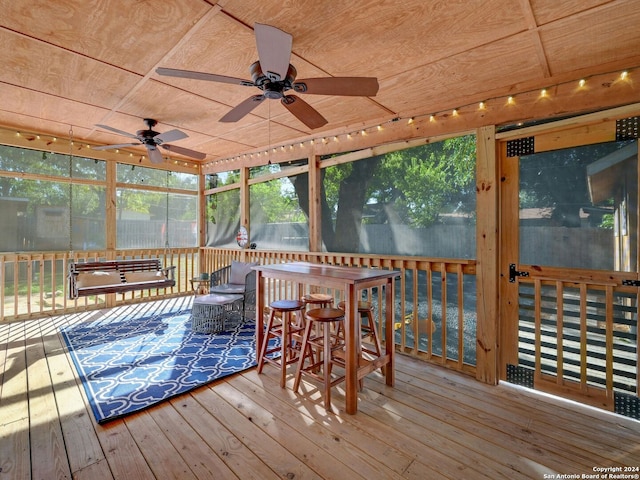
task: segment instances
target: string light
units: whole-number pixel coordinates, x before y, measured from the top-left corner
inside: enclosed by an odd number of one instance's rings
[[[345,133],[346,138],[352,139],[354,135],[360,134],[363,137],[368,135],[368,129],[376,128],[377,131],[382,131],[385,123],[397,122],[403,118],[395,117],[394,118],[375,126],[367,127],[355,132]],[[514,94],[507,96],[497,96],[477,103],[477,110],[483,110],[487,108],[487,102],[490,100],[506,99],[506,105],[515,105],[516,101]],[[415,123],[417,118],[423,118],[428,117],[429,122],[435,122],[438,116],[442,116],[446,118],[446,110],[425,115],[411,116],[406,119],[407,125],[411,125]],[[246,155],[233,158],[220,159],[209,163],[206,165],[213,165],[234,160],[238,160],[242,158],[247,159]],[[468,104],[451,110],[451,116],[458,116],[460,111],[468,107],[472,107],[473,104]],[[329,143],[327,137],[320,137],[315,139],[308,139],[309,145],[313,146],[316,140],[320,140],[324,145]],[[629,70],[624,70],[619,73],[619,80],[628,80],[630,76]],[[539,91],[540,98],[549,98],[549,93],[547,87]],[[295,143],[280,145],[281,151],[286,152],[287,145],[290,151],[294,149]],[[587,79],[582,78],[577,81],[579,88],[586,87]],[[254,153],[258,158],[264,152],[255,152],[250,154],[248,158],[254,158]],[[555,84],[555,87],[575,82],[575,80]],[[334,135],[329,138],[333,138],[334,142],[339,142],[339,135]],[[518,92],[519,95],[535,92],[534,90]],[[300,141],[298,145],[301,149],[306,146],[304,141]],[[616,72],[608,72],[597,76],[610,75]],[[57,137],[51,137],[51,141],[56,142]],[[22,136],[21,132],[17,131],[16,136]],[[269,152],[268,149],[264,151],[267,156]],[[277,152],[275,145],[272,152]],[[191,165],[185,161],[184,166]],[[192,165],[197,168],[199,164]],[[39,134],[35,138],[40,139]],[[90,144],[85,147],[91,148]],[[120,153],[119,149],[114,152]]]

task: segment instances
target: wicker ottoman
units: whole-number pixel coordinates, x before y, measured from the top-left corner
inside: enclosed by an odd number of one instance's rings
[[[235,311],[239,312],[242,308],[243,295],[235,295],[210,294],[195,297],[192,306],[191,318],[190,316],[192,330],[202,333],[218,333],[232,327],[229,321],[230,314]]]

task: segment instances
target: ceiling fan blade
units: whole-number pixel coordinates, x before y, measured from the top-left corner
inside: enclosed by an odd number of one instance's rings
[[[358,96],[375,96],[379,88],[377,78],[371,77],[326,77],[324,78],[313,78],[300,80],[294,83],[293,88],[296,92],[301,93],[327,95]]]
[[[307,103],[295,95],[288,95],[282,98],[281,103],[296,117],[309,128],[314,129],[321,127],[329,122],[316,110]]]
[[[264,101],[265,97],[262,95],[255,95],[248,98],[244,101],[235,107],[231,110],[218,121],[222,122],[235,122],[241,119],[255,108]]]
[[[163,162],[163,160],[161,152],[154,146],[146,145],[147,150],[149,158],[151,162],[151,163],[158,164]]]
[[[96,126],[106,130],[108,130],[115,133],[132,138],[138,138],[136,135],[117,129],[106,125],[96,124]]]
[[[206,158],[206,154],[182,147],[168,144],[162,144],[161,147],[171,152],[179,154],[200,160],[204,160]]]
[[[273,81],[284,80],[289,68],[292,45],[292,35],[272,26],[263,24],[256,23],[254,28],[259,59],[262,72]]]
[[[140,143],[127,143],[123,144],[119,144],[100,146],[95,146],[91,148],[94,150],[105,150],[123,148],[133,146],[138,146],[142,144]]]
[[[254,86],[253,81],[221,75],[198,72],[161,67],[156,69],[156,73],[160,75],[191,79],[210,81],[247,86]]]
[[[187,134],[177,129],[172,130],[168,131],[155,136],[154,141],[158,144],[175,141],[189,137]]]

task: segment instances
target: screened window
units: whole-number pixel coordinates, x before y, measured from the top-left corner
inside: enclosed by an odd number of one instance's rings
[[[198,179],[196,175],[157,170],[143,167],[134,167],[119,163],[117,174],[119,184],[116,190],[116,214],[117,248],[176,248],[197,246],[198,242],[198,202],[197,191]]]
[[[87,248],[98,249],[105,248],[105,216],[106,207],[104,179],[106,174],[104,162],[85,158],[12,147],[0,146],[0,221],[3,227],[0,231],[0,251],[29,251],[83,249]],[[21,178],[10,172],[29,173],[33,178]],[[93,180],[101,183],[80,183],[84,180]]]
[[[1,189],[0,202],[0,221],[3,227],[0,231],[0,251],[22,251],[61,250],[105,247],[105,188],[100,186],[74,185],[71,190],[69,183],[61,183],[49,181],[0,178]],[[73,199],[72,209],[70,199],[71,194]]]
[[[308,224],[307,215],[303,209],[307,202],[301,202],[299,195],[306,199],[308,195],[308,174],[304,173],[288,177],[284,177],[252,185],[250,191],[251,242],[261,249],[307,251],[309,247]]]
[[[475,136],[469,135],[329,167],[323,170],[322,206],[322,238],[326,251],[370,253],[455,258],[475,258],[475,181],[476,147]]]
[[[628,271],[636,271],[638,263],[638,204],[637,141],[629,142],[612,142],[539,153],[520,158],[519,224],[520,236],[520,263],[560,267]]]
[[[117,182],[142,186],[150,186],[181,189],[194,191],[198,191],[198,175],[178,172],[169,172],[151,168],[132,165],[118,164],[117,173]]]
[[[207,246],[224,247],[228,248],[237,247],[236,236],[240,223],[240,188],[221,192],[207,196]]]
[[[0,145],[0,171],[28,173],[45,176],[56,176],[66,178],[98,180],[105,181],[106,177],[106,167],[104,161],[97,160],[74,156],[65,155],[42,151]]]
[[[205,176],[205,190],[234,185],[238,187],[212,194],[206,196],[206,208],[207,234],[206,245],[211,246],[227,248],[237,247],[236,235],[240,225],[240,190],[239,186],[240,170],[235,170]]]

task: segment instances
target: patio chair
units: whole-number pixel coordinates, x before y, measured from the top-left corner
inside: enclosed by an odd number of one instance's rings
[[[247,318],[248,311],[250,318],[255,318],[256,292],[256,272],[250,268],[259,265],[259,262],[244,262],[232,261],[231,265],[223,267],[211,273],[209,294],[236,295],[243,295],[242,308],[242,312],[243,318]],[[252,312],[254,316],[250,316]]]

